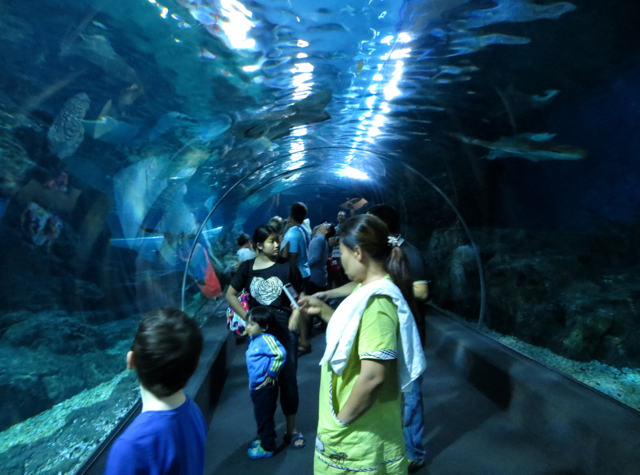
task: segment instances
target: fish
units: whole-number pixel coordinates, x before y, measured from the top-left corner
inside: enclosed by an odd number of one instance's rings
[[[61,159],[70,157],[78,149],[84,138],[85,131],[82,121],[90,105],[90,101],[89,96],[85,93],[78,93],[68,100],[56,117],[47,134],[47,139],[50,151]]]
[[[544,94],[530,95],[516,91],[511,83],[504,92],[496,87],[496,91],[502,102],[503,107],[494,107],[488,114],[493,117],[499,117],[506,114],[515,135],[516,131],[516,117],[522,116],[527,114],[534,109],[540,109],[548,105],[558,95],[560,91],[556,90],[545,90]]]
[[[207,251],[203,247],[198,244],[198,246],[202,251],[206,260],[206,266],[204,270],[204,284],[201,284],[196,278],[195,280],[202,293],[206,298],[211,299],[219,297],[222,293],[221,286],[210,260]]]
[[[186,120],[191,120],[191,118],[185,114],[176,111],[172,111],[162,115],[155,125],[151,131],[149,135],[149,141],[153,141],[173,129]]]
[[[541,19],[557,19],[564,14],[576,10],[576,6],[567,2],[561,2],[544,5],[539,5],[533,2],[518,0],[502,0],[493,8],[474,10],[469,13],[469,18],[465,20],[460,20],[464,25],[466,29],[480,28],[493,24],[505,22],[529,22]]]
[[[491,150],[488,156],[484,157],[490,160],[507,157],[520,157],[534,162],[554,160],[579,160],[584,159],[587,155],[586,151],[582,149],[568,145],[548,143],[556,134],[545,133],[537,134],[528,133],[509,137],[501,137],[497,142],[491,142],[467,137],[460,134],[450,134],[455,138],[467,144],[480,146]]]
[[[325,121],[332,118],[324,109],[332,99],[332,90],[321,90],[279,111],[261,114],[252,119],[238,122],[233,129],[233,135],[248,138],[256,139],[264,137],[271,141],[289,134],[290,130],[295,127]]]
[[[185,114],[175,111],[171,111],[160,117],[160,118],[149,134],[149,140],[153,141],[170,131],[177,129],[183,129],[189,137],[187,145],[194,141],[209,142],[227,131],[231,126],[233,121],[231,117],[225,114],[216,114],[202,121],[198,121]]]
[[[139,125],[112,118],[108,116],[104,116],[94,121],[83,120],[82,123],[85,127],[86,132],[92,137],[98,140],[109,143],[118,144],[124,144],[130,142],[137,136],[141,126]]]
[[[116,53],[108,39],[102,35],[91,35],[79,34],[78,39],[68,45],[66,45],[62,51],[62,56],[69,55],[80,56],[104,70],[109,75],[117,78],[130,84],[141,84],[136,71],[126,63],[124,59]]]

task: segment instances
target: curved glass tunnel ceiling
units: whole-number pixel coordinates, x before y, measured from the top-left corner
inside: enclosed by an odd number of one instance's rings
[[[636,1],[429,0],[375,1],[104,0],[40,2],[36,12],[10,0],[0,6],[0,264],[0,359],[4,369],[0,402],[0,466],[25,465],[19,458],[37,452],[44,460],[33,473],[60,473],[77,470],[135,401],[135,381],[121,369],[139,315],[150,303],[179,304],[185,274],[187,310],[202,323],[221,298],[206,299],[197,284],[208,256],[223,287],[235,266],[235,233],[251,230],[263,209],[285,214],[290,200],[314,198],[306,204],[333,219],[343,196],[395,204],[403,218],[403,234],[422,252],[434,284],[431,303],[475,323],[482,307],[482,270],[487,277],[486,330],[508,344],[575,377],[634,408],[640,408],[638,308],[640,172],[638,157],[640,48],[640,4]],[[84,434],[100,434],[87,444]],[[111,410],[93,413],[96,405]]]

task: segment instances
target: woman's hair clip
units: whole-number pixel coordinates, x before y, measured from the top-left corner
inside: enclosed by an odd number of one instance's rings
[[[388,237],[388,243],[392,248],[396,247],[400,247],[403,244],[404,240],[399,234],[397,237],[391,236]]]

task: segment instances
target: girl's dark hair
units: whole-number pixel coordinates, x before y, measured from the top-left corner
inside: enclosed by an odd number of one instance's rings
[[[139,324],[131,349],[134,354],[135,368],[141,385],[159,398],[170,396],[185,387],[198,365],[203,346],[203,335],[197,322],[185,313],[175,308],[163,308],[146,313]]]
[[[253,244],[254,250],[258,251],[258,244],[262,244],[272,235],[278,235],[278,233],[272,226],[266,225],[260,225],[254,231],[252,240]]]
[[[251,319],[255,323],[264,331],[267,331],[269,325],[275,325],[275,317],[272,311],[268,307],[264,306],[259,306],[250,310],[247,314],[247,319]]]
[[[352,251],[358,246],[374,260],[383,264],[384,268],[390,275],[394,283],[398,286],[409,305],[413,305],[413,284],[409,268],[409,264],[406,256],[400,247],[392,247],[388,240],[390,235],[387,227],[382,220],[372,215],[357,215],[340,224],[340,242]]]

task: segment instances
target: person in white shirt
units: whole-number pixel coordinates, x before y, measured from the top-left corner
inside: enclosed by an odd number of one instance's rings
[[[238,260],[239,258],[238,266],[243,262],[255,258],[256,256],[255,252],[252,249],[252,245],[250,239],[248,235],[243,233],[237,239],[237,243],[240,248],[237,252]]]

